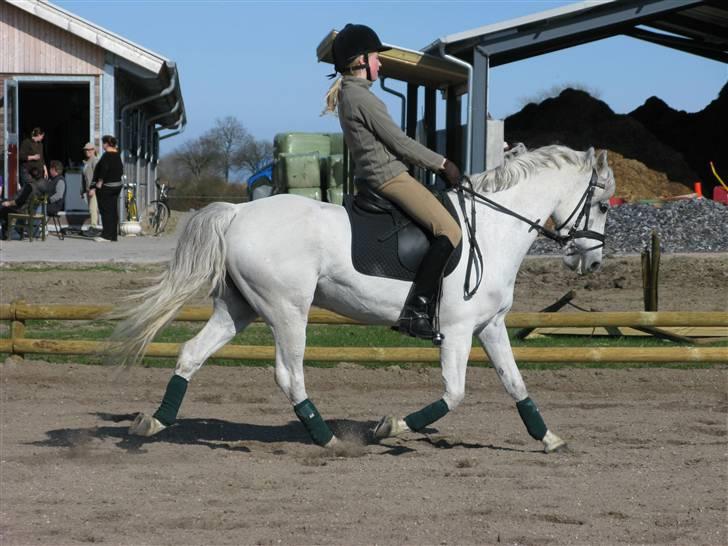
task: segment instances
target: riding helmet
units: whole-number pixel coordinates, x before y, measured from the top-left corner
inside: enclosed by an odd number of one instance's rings
[[[333,58],[336,72],[344,73],[350,63],[359,55],[388,50],[392,48],[383,45],[375,31],[365,25],[353,24],[349,23],[337,34],[333,42],[332,49]]]

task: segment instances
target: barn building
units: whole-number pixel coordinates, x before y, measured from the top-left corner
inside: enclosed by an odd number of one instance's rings
[[[137,202],[142,205],[154,199],[159,141],[180,133],[187,122],[177,66],[174,62],[127,40],[46,1],[38,0],[3,0],[0,4],[0,165],[3,197],[12,197],[18,189],[18,153],[20,144],[35,126],[45,130],[44,151],[46,162],[55,159],[62,161],[66,169],[67,193],[66,210],[88,210],[80,196],[81,172],[84,144],[90,141],[101,151],[101,135],[112,134],[119,140],[128,183],[137,183]]]

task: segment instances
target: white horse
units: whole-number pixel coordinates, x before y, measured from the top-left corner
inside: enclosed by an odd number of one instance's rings
[[[120,353],[128,365],[139,360],[156,333],[172,320],[183,304],[204,287],[213,297],[213,315],[201,331],[182,346],[175,370],[158,411],[152,416],[140,413],[130,428],[131,433],[149,437],[174,423],[189,382],[205,361],[259,316],[270,327],[275,339],[275,378],[315,443],[329,448],[338,441],[309,398],[305,385],[303,361],[309,310],[313,304],[367,323],[389,325],[396,322],[410,286],[408,282],[364,275],[354,270],[351,257],[351,232],[345,208],[292,195],[281,195],[244,204],[213,203],[192,216],[180,237],[175,255],[156,285],[140,293],[140,306],[119,312],[125,320],[117,327],[113,338],[124,342]],[[466,299],[463,289],[470,241],[464,234],[462,259],[455,270],[443,280],[438,324],[444,337],[440,358],[445,390],[442,399],[405,417],[384,417],[376,428],[376,439],[420,430],[457,407],[464,398],[467,362],[474,333],[479,338],[509,395],[513,398],[529,434],[550,452],[565,446],[565,442],[548,428],[528,393],[513,356],[504,320],[512,304],[514,284],[520,265],[537,234],[529,225],[476,200],[478,227],[475,236],[485,258],[481,290]],[[475,191],[493,193],[489,198],[542,225],[551,216],[566,242],[565,265],[583,274],[598,270],[603,250],[592,242],[603,234],[609,198],[616,186],[604,152],[578,152],[562,146],[548,146],[510,158],[501,168],[471,177]],[[472,203],[466,198],[468,215]]]

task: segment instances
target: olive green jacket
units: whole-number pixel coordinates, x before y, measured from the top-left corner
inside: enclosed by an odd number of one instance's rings
[[[384,103],[370,91],[371,82],[365,79],[344,75],[338,99],[338,114],[345,141],[355,163],[355,176],[372,186],[376,187],[408,170],[407,164],[417,165],[437,172],[443,167],[444,157],[432,151],[404,134],[391,118]]]

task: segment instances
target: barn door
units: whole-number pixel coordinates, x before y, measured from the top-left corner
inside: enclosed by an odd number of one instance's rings
[[[2,194],[8,198],[12,198],[16,192],[18,180],[18,149],[19,145],[18,108],[19,103],[18,86],[18,82],[9,78],[4,83],[4,125],[5,159],[4,163],[5,167],[3,175],[3,183]]]

